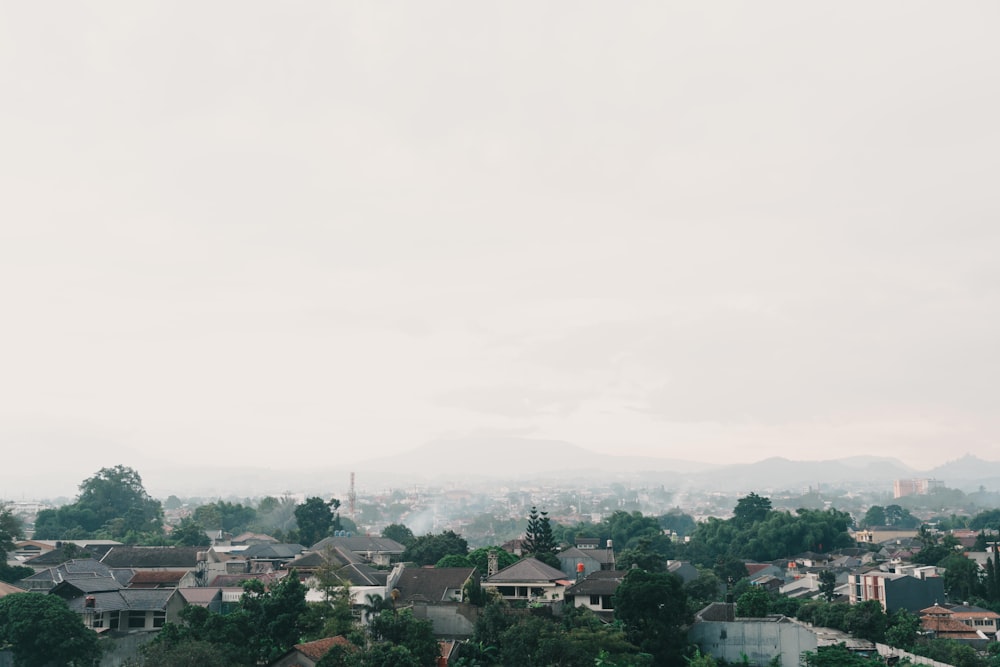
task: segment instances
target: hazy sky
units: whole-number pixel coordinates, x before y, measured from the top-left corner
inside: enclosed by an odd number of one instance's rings
[[[886,454],[926,468],[969,452],[1000,459],[1000,73],[1000,6],[995,2],[687,3],[241,2],[9,2],[0,7],[0,436],[6,454],[1,488],[28,470],[62,471],[78,482],[101,466],[153,459],[282,467],[355,461],[414,447],[432,438],[498,433],[567,440],[594,450],[714,461]]]

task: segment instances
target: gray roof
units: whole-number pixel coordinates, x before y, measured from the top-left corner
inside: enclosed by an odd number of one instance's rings
[[[50,588],[68,579],[76,580],[85,579],[112,579],[119,585],[112,588],[121,588],[132,578],[134,571],[128,568],[111,568],[95,559],[82,559],[67,561],[55,567],[48,568],[25,578],[24,582],[46,582]]]
[[[198,553],[206,550],[202,547],[144,547],[114,546],[101,558],[101,562],[112,567],[153,568],[187,568],[194,569],[197,564]]]
[[[582,595],[609,595],[614,594],[627,573],[627,571],[620,571],[603,570],[593,572],[584,579],[573,585],[568,588],[565,593],[567,596]]]
[[[461,590],[464,585],[474,574],[476,568],[462,567],[446,567],[442,568],[404,568],[396,585],[400,592],[403,601],[438,602],[446,600],[446,593],[450,590],[457,589]]]
[[[377,570],[365,564],[350,564],[337,571],[338,576],[342,578],[347,579],[352,586],[385,586],[388,576],[388,572]]]
[[[259,543],[251,545],[243,551],[239,552],[239,556],[244,559],[262,559],[266,560],[275,559],[281,559],[290,560],[303,553],[306,549],[303,545],[297,544],[289,544]]]
[[[85,608],[86,597],[94,597],[94,610],[105,611],[132,610],[141,611],[165,611],[169,598],[177,592],[173,589],[123,589],[118,591],[108,592],[98,592],[91,595],[82,595],[67,601],[70,608],[77,613],[82,613]]]
[[[51,592],[56,593],[65,588],[71,588],[83,593],[103,592],[119,590],[126,587],[113,577],[109,576],[105,577],[95,576],[75,576],[71,575],[65,577],[61,582],[57,583]]]
[[[308,551],[285,564],[286,569],[298,568],[305,569],[315,569],[332,562],[337,568],[350,564],[361,564],[366,561],[351,551],[341,546],[328,546],[320,551]]]
[[[55,566],[66,562],[71,559],[67,554],[69,550],[64,546],[53,549],[24,561],[25,565],[37,568],[49,566]],[[75,558],[79,560],[83,560],[91,558],[100,558],[113,546],[120,543],[108,544],[87,544],[82,547],[74,543],[75,551]]]
[[[310,551],[321,551],[329,546],[342,546],[355,553],[364,554],[368,552],[379,553],[401,554],[406,549],[403,545],[389,538],[368,536],[333,536],[325,538],[311,547]]]
[[[550,582],[567,579],[567,574],[534,558],[526,558],[519,561],[501,570],[494,575],[486,579],[487,583],[492,585],[510,583]]]

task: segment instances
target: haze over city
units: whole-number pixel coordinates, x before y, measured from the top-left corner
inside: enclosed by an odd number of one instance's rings
[[[1000,90],[996,85],[1000,8],[995,3],[757,4],[423,3],[389,5],[223,2],[199,6],[153,3],[7,4],[0,19],[0,176],[4,185],[0,206],[0,440],[9,459],[0,472],[0,497],[29,494],[43,480],[61,479],[67,493],[101,466],[298,469],[358,463],[407,452],[430,441],[526,438],[564,441],[601,454],[743,464],[778,455],[800,461],[883,455],[924,470],[969,453],[1000,459],[996,380],[1000,375],[1000,199]]]

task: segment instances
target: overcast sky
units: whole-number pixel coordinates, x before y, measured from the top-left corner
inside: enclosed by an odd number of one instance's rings
[[[21,469],[66,469],[77,483],[102,466],[158,458],[215,465],[234,461],[277,468],[356,461],[415,447],[430,439],[496,433],[566,440],[597,451],[712,461],[752,461],[775,455],[806,460],[875,453],[927,467],[970,453],[1000,459],[1000,121],[1000,4],[993,2],[687,3],[241,2],[4,3],[0,12],[0,428],[7,488]]]

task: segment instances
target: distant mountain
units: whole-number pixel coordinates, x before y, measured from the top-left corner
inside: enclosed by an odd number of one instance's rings
[[[607,455],[596,453],[565,441],[510,437],[471,437],[459,439],[430,441],[415,449],[396,455],[356,464],[358,470],[372,469],[387,473],[404,473],[416,476],[432,475],[439,477],[445,471],[482,478],[534,478],[540,476],[576,474],[589,471],[595,474],[628,473],[658,471],[674,474],[688,474],[710,470],[716,466],[710,464],[667,458]]]
[[[537,484],[545,481],[586,484],[616,482],[723,491],[728,493],[802,491],[824,485],[855,489],[867,487],[891,492],[893,480],[927,476],[942,480],[946,486],[970,491],[981,485],[991,489],[1000,489],[1000,463],[968,456],[927,471],[918,471],[895,459],[876,456],[858,456],[820,461],[798,461],[777,457],[749,464],[716,465],[669,458],[606,455],[594,452],[565,441],[511,437],[472,437],[447,440],[434,440],[406,452],[347,465],[306,465],[292,469],[236,467],[223,470],[203,467],[153,467],[142,471],[151,494],[164,496],[168,493],[209,497],[280,495],[285,492],[346,496],[350,471],[355,471],[362,488],[398,488],[410,485],[454,485]]]
[[[955,488],[959,482],[970,482],[1000,479],[1000,461],[987,461],[968,454],[963,457],[949,462],[927,471],[926,476],[940,480],[948,487]]]
[[[740,492],[753,490],[772,491],[803,489],[820,485],[885,483],[891,488],[891,482],[901,477],[913,477],[913,470],[895,459],[875,458],[865,462],[866,457],[854,457],[842,460],[812,461],[795,461],[779,457],[774,457],[750,464],[736,464],[712,471],[691,476],[692,484],[704,488]]]

